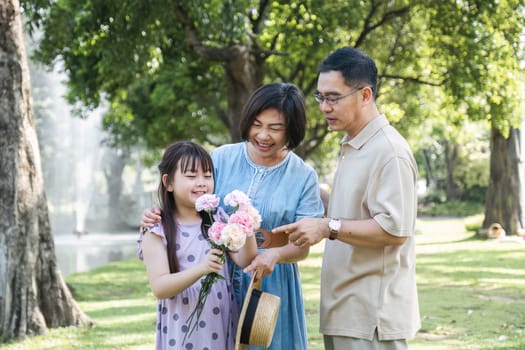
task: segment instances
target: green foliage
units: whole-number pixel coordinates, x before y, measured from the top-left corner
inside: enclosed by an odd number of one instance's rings
[[[483,211],[484,206],[484,202],[463,201],[455,200],[449,200],[444,202],[434,199],[428,201],[428,204],[421,204],[418,209],[418,215],[423,216],[431,216],[435,217],[444,216],[453,216],[460,217],[473,215],[478,214]]]
[[[516,96],[510,92],[521,90],[516,74],[521,71],[520,63],[525,55],[520,39],[524,21],[523,4],[518,0],[502,2],[491,0],[482,2],[429,2],[426,11],[429,27],[436,30],[429,42],[430,46],[440,51],[439,59],[444,60],[447,76],[445,82],[446,92],[454,97],[454,105],[465,106],[468,118],[475,120],[489,120],[492,126],[507,133],[510,125],[517,126],[520,116],[513,112],[525,96]]]
[[[101,0],[61,0],[57,1],[25,0],[23,4],[30,24],[41,28],[44,33],[36,58],[47,64],[62,60],[69,79],[69,101],[88,108],[96,107],[104,98],[111,106],[103,125],[114,133],[116,144],[134,144],[142,140],[147,146],[155,148],[177,139],[188,138],[214,145],[229,141],[236,117],[230,108],[240,97],[231,84],[231,78],[241,83],[250,76],[259,82],[290,81],[302,88],[308,99],[309,137],[297,153],[311,159],[318,168],[323,168],[323,151],[337,147],[337,138],[328,136],[325,120],[310,96],[316,88],[316,69],[323,58],[335,48],[346,45],[359,47],[375,58],[379,69],[380,86],[378,100],[381,109],[393,124],[419,148],[420,139],[427,144],[433,140],[455,141],[453,134],[460,134],[466,120],[484,120],[505,134],[510,126],[516,126],[521,116],[516,112],[525,98],[518,77],[524,74],[521,64],[525,56],[520,37],[524,27],[525,16],[521,0],[454,1],[406,0],[379,2],[336,0],[328,2],[310,0],[297,2],[243,0],[239,1],[169,0],[108,2]],[[245,72],[233,72],[227,66],[235,52],[249,52],[251,65]],[[435,130],[435,124],[446,126],[446,130]]]
[[[221,103],[224,92],[223,84],[214,67],[208,63],[189,55],[180,26],[166,8],[175,4],[135,1],[114,3],[103,1],[61,1],[49,7],[41,28],[46,34],[40,42],[40,49],[35,54],[35,58],[49,65],[59,58],[63,60],[69,79],[68,101],[78,106],[81,114],[83,108],[92,108],[100,105],[102,96],[109,101],[109,109],[103,125],[115,135],[114,144],[132,145],[142,139],[153,149],[181,138],[196,139],[202,142],[213,140],[213,135],[220,135],[216,142],[224,141],[224,127],[217,118],[209,117]]]
[[[472,160],[468,164],[466,158],[461,158],[455,170],[454,177],[455,182],[462,190],[462,194],[461,199],[469,201],[476,201],[484,204],[486,191],[487,191],[489,170],[487,159],[480,159]]]
[[[468,216],[464,218],[465,224],[465,230],[469,232],[473,232],[476,233],[481,229],[483,224],[484,216],[483,214],[478,214],[476,215]]]
[[[416,147],[416,159],[420,167],[420,175],[428,181],[427,185],[430,189],[428,194],[424,199],[424,203],[434,202],[441,203],[447,200],[454,199],[465,201],[471,201],[484,202],[489,180],[489,135],[486,128],[486,122],[473,122],[465,121],[461,123],[459,128],[450,127],[444,120],[427,120],[417,128],[421,136],[411,135],[410,139]],[[453,193],[446,193],[446,180],[450,176],[455,187]]]

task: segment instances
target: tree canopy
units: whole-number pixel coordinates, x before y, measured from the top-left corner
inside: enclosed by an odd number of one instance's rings
[[[173,140],[191,138],[214,145],[240,139],[238,128],[241,108],[251,91],[264,82],[287,81],[297,84],[307,96],[309,111],[309,134],[297,153],[319,161],[326,158],[338,136],[327,132],[326,124],[314,100],[308,97],[315,91],[317,66],[326,55],[338,47],[346,45],[361,48],[377,61],[380,77],[379,104],[391,122],[416,144],[430,143],[433,136],[421,133],[432,130],[435,123],[449,126],[444,130],[448,137],[456,134],[451,129],[461,129],[465,120],[486,120],[493,127],[508,135],[509,126],[517,126],[521,116],[517,109],[524,97],[519,77],[523,74],[524,45],[520,41],[524,26],[524,12],[521,0],[445,1],[418,0],[370,1],[338,0],[327,2],[318,1],[212,0],[175,1],[169,0],[108,2],[101,0],[26,0],[24,4],[29,25],[44,32],[36,58],[47,64],[62,60],[69,79],[69,100],[81,109],[98,106],[103,99],[108,100],[109,110],[104,120],[105,127],[112,131],[115,142],[128,145],[143,141],[150,147],[162,147]]]

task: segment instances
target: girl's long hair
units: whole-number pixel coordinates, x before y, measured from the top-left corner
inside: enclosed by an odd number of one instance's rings
[[[168,146],[165,151],[161,162],[158,166],[160,173],[160,179],[158,189],[158,195],[161,211],[162,223],[167,242],[167,251],[170,270],[171,273],[178,272],[179,266],[176,254],[176,235],[177,231],[176,218],[176,212],[177,204],[175,200],[173,192],[168,191],[162,180],[162,175],[167,174],[167,185],[178,186],[173,182],[175,173],[179,168],[183,174],[187,171],[197,171],[199,167],[205,172],[214,172],[212,160],[208,152],[202,146],[190,141],[181,141]]]

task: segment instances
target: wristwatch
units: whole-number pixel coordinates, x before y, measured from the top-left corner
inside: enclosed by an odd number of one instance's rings
[[[330,220],[328,224],[328,229],[329,227],[330,234],[328,238],[331,240],[335,240],[337,237],[340,231],[341,227],[341,223],[340,219],[336,218],[330,218]]]

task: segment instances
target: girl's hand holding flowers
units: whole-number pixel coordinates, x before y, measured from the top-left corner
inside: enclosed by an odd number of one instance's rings
[[[211,249],[201,263],[202,268],[204,276],[210,273],[216,273],[220,272],[224,263],[224,259],[221,257],[223,253],[220,249]]]
[[[207,266],[210,270],[202,282],[202,286],[199,294],[198,303],[186,322],[188,326],[188,331],[183,342],[184,343],[186,336],[190,336],[194,330],[198,328],[198,322],[208,295],[213,284],[224,277],[218,273],[220,271],[225,260],[225,254],[231,251],[237,251],[243,247],[247,237],[251,237],[254,231],[260,228],[261,221],[261,217],[257,209],[253,207],[248,196],[241,191],[235,190],[225,196],[224,201],[225,204],[234,208],[232,215],[228,216],[223,209],[219,207],[220,200],[215,194],[207,194],[203,195],[196,200],[195,206],[198,212],[206,212],[209,217],[212,224],[205,227],[207,239],[213,249],[208,253]]]

